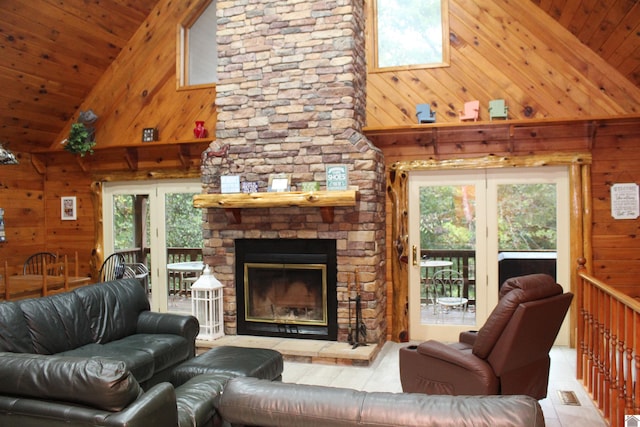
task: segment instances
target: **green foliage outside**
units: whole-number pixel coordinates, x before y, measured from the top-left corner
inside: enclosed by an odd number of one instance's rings
[[[499,185],[498,190],[498,215],[499,251],[518,251],[555,250],[557,237],[556,210],[556,189],[554,184],[523,184],[519,185]],[[428,186],[420,188],[420,221],[419,225],[421,236],[420,245],[423,250],[475,249],[476,232],[475,228],[476,208],[474,187],[470,186]]]
[[[442,9],[441,0],[376,0],[377,11],[378,67],[390,67],[408,65],[417,65],[437,63],[443,63],[442,16]]]
[[[199,248],[203,246],[202,227],[202,210],[193,207],[193,194],[185,193],[174,193],[166,196],[165,204],[166,210],[166,241],[167,247],[180,247]],[[115,195],[114,200],[114,242],[116,251],[135,247],[134,236],[134,207],[135,195]],[[148,246],[150,239],[150,230],[148,226],[146,240]],[[147,224],[149,224],[149,209],[147,209]]]

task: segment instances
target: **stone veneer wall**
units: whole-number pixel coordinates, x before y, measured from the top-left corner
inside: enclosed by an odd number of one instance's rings
[[[318,181],[324,190],[326,164],[348,164],[350,185],[359,189],[359,199],[355,207],[335,209],[335,220],[332,224],[324,223],[318,208],[297,208],[243,209],[241,224],[230,223],[222,209],[208,209],[204,226],[205,247],[204,256],[216,276],[225,286],[225,333],[236,334],[236,314],[234,262],[234,240],[241,238],[328,238],[337,240],[338,272],[337,285],[339,341],[347,341],[349,285],[354,290],[355,270],[359,272],[364,320],[368,329],[367,342],[383,342],[386,334],[385,237],[385,180],[383,154],[360,133],[365,119],[366,68],[364,54],[364,5],[362,0],[218,0],[218,56],[219,57],[217,94],[218,118],[214,146],[203,153],[202,178],[205,192],[220,193],[220,175],[240,175],[242,181],[258,181],[260,191],[266,191],[269,175],[275,173],[291,173],[293,191],[304,181]],[[230,146],[226,156],[217,157],[212,153],[224,145]]]

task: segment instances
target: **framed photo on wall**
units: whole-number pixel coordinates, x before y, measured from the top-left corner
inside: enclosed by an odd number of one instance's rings
[[[65,197],[61,197],[61,220],[76,220],[77,216],[76,197],[74,196],[69,196]]]

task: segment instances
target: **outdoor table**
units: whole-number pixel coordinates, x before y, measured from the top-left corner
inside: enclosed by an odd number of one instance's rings
[[[173,272],[177,273],[179,277],[179,287],[178,292],[180,295],[184,290],[185,296],[187,293],[187,282],[198,278],[202,272],[204,268],[204,263],[201,261],[189,261],[187,262],[183,262],[171,263],[167,264],[167,271],[169,274]]]

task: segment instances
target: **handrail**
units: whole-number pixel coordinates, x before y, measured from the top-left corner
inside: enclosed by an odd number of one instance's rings
[[[640,373],[640,302],[581,270],[578,273],[580,279],[577,290],[578,318],[577,378],[582,381],[595,403],[612,427],[624,427],[624,414],[633,415],[640,414],[640,387],[636,387],[636,381]]]

